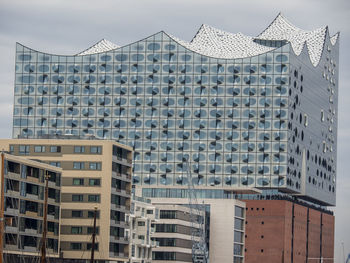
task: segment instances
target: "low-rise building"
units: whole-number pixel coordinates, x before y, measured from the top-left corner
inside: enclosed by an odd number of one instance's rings
[[[243,263],[244,259],[245,207],[245,203],[234,199],[198,199],[198,202],[205,206],[204,222],[210,262],[231,263]],[[151,198],[152,202],[160,211],[160,220],[156,225],[155,240],[159,242],[159,248],[154,249],[153,256],[154,262],[160,263],[167,262],[167,260],[172,260],[172,262],[192,262],[191,220],[190,211],[188,204],[188,199],[180,198],[169,198],[165,199],[159,198]],[[194,224],[195,227],[199,225]]]
[[[4,182],[0,182],[4,187],[4,203],[5,233],[3,237],[4,249],[4,262],[32,262],[38,256],[42,242],[43,227],[45,206],[45,195],[46,175],[48,182],[47,221],[47,237],[46,241],[47,253],[47,257],[51,258],[58,257],[60,248],[59,240],[60,218],[61,178],[62,169],[43,163],[5,153],[2,153],[4,158]],[[3,171],[2,162],[0,162],[0,170]]]
[[[97,215],[97,231],[95,247],[95,259],[101,261],[128,262],[129,254],[129,240],[125,233],[128,226],[124,216],[130,212],[131,176],[132,164],[132,152],[131,148],[109,140],[72,139],[69,135],[60,139],[22,139],[0,140],[0,146],[13,154],[32,159],[36,159],[62,168],[61,230],[60,234],[62,258],[69,260],[90,259],[90,253],[92,245],[93,218],[96,207]]]
[[[130,230],[129,234],[130,240],[130,263],[152,263],[152,249],[157,246],[157,242],[151,239],[154,233],[154,224],[158,222],[159,216],[159,209],[152,205],[150,200],[140,197],[134,195],[132,199],[130,215],[129,214]]]

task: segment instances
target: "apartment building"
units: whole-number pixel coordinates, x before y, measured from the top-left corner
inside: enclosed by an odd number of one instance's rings
[[[204,216],[205,218],[205,228],[210,262],[230,263],[234,262],[240,263],[244,263],[245,238],[245,203],[234,199],[198,199],[198,203],[203,203],[206,207]],[[153,256],[154,262],[161,263],[171,260],[175,262],[192,262],[191,222],[190,211],[187,203],[188,199],[172,198],[163,199],[159,198],[152,198],[152,204],[159,208],[160,212],[160,218],[158,223],[156,223],[156,229],[154,239],[159,242],[159,248],[154,249]]]
[[[64,139],[28,139],[0,140],[0,146],[15,155],[20,155],[30,159],[35,159],[62,168],[61,223],[61,230],[60,234],[62,258],[67,259],[89,259],[92,246],[93,217],[96,207],[97,217],[97,231],[95,247],[95,259],[100,261],[127,262],[129,254],[129,241],[124,231],[129,227],[124,217],[130,210],[131,175],[132,163],[132,152],[130,148],[109,140],[79,140],[63,136]]]
[[[152,263],[152,249],[157,247],[158,243],[152,239],[155,229],[154,224],[159,221],[159,210],[153,205],[149,199],[144,198],[133,195],[132,199],[130,215],[129,214],[130,230],[129,234],[130,240],[130,263]]]
[[[47,226],[47,237],[46,241],[47,253],[47,257],[51,258],[59,256],[60,205],[61,191],[61,175],[62,169],[43,163],[4,153],[4,201],[5,233],[3,237],[4,249],[4,262],[30,262],[39,256],[40,247],[42,243],[41,240],[43,229],[45,185],[46,183],[45,178],[48,178]],[[0,167],[2,172],[2,162],[0,162]]]

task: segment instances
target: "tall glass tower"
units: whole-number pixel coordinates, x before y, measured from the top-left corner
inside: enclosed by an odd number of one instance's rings
[[[194,183],[198,189],[229,189],[246,188],[273,189],[299,196],[323,205],[335,205],[338,81],[338,63],[339,33],[330,36],[327,26],[311,31],[305,31],[293,26],[280,13],[267,28],[256,37],[228,33],[203,24],[191,42],[182,41],[164,32],[160,32],[134,43],[121,47],[104,40],[77,55],[65,56],[42,53],[18,44],[16,48],[16,71],[13,125],[13,137],[38,138],[69,134],[82,137],[93,136],[103,139],[112,139],[134,147],[134,169],[133,182],[144,189],[146,196],[156,189],[158,196],[176,195],[187,187],[187,164],[192,171]]]

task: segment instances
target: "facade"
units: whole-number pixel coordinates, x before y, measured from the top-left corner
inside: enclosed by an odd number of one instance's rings
[[[237,200],[198,199],[198,203],[202,203],[206,206],[205,223],[207,241],[207,245],[209,252],[209,262],[236,263],[244,263],[245,237],[245,203]],[[180,204],[186,202],[186,200],[173,198],[161,199],[153,198],[152,202],[160,211],[160,218],[158,223],[156,223],[156,231],[153,238],[159,243],[159,247],[153,250],[153,261],[161,263],[171,260],[175,262],[192,262],[191,250],[192,248],[190,211],[188,207]]]
[[[90,259],[94,212],[97,207],[97,229],[95,255],[95,260],[118,262],[128,262],[129,250],[129,240],[125,233],[129,227],[125,219],[130,210],[131,176],[132,149],[109,140],[98,140],[52,139],[48,140],[36,139],[17,139],[15,140],[0,140],[0,146],[15,155],[38,160],[62,168],[61,220],[60,239],[61,256],[65,259],[79,260]]]
[[[157,242],[151,239],[154,233],[154,224],[158,221],[159,217],[159,211],[156,207],[152,205],[149,199],[147,199],[133,195],[132,199],[130,215],[129,214],[130,229],[128,234],[130,238],[129,250],[129,263],[152,263],[152,249],[157,246]]]
[[[245,263],[262,262],[280,263],[303,262],[334,262],[334,217],[332,212],[320,209],[300,202],[296,202],[289,198],[280,198],[280,200],[245,200],[246,204],[246,242]]]
[[[304,31],[294,26],[280,14],[258,37],[227,33],[203,24],[191,42],[182,41],[163,32],[158,33],[129,45],[119,47],[104,40],[77,55],[65,56],[47,54],[16,44],[16,72],[13,123],[13,138],[34,138],[70,134],[77,136],[94,136],[98,138],[115,140],[134,148],[133,183],[144,189],[185,189],[187,182],[187,160],[197,188],[232,191],[244,188],[274,189],[297,196],[322,205],[335,205],[336,175],[338,77],[338,64],[339,32],[331,37],[327,26],[313,31]]]
[[[48,182],[47,231],[47,257],[52,258],[59,257],[60,246],[59,242],[60,220],[61,177],[61,169],[46,164],[5,153],[4,154],[4,176],[5,180],[4,184],[5,196],[4,212],[5,218],[4,250],[3,250],[5,262],[32,262],[40,253],[41,240],[43,228],[44,201],[45,189],[45,176],[49,175]],[[0,163],[0,169],[2,169],[2,163]]]

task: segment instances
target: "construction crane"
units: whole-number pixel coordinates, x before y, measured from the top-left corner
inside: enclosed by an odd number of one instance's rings
[[[191,230],[192,252],[192,263],[209,263],[209,258],[208,251],[206,242],[205,221],[205,204],[199,204],[197,199],[196,190],[194,189],[191,170],[188,159],[186,161],[187,166],[188,192],[189,206],[190,210]]]

